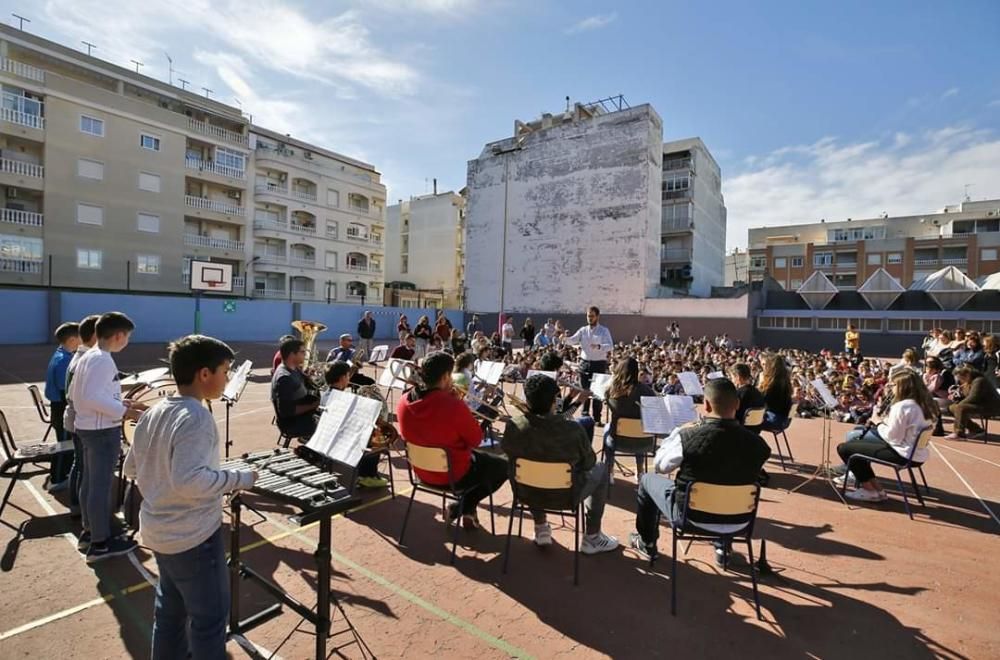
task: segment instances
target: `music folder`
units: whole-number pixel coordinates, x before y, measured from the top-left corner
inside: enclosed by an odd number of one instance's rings
[[[596,399],[601,400],[605,400],[606,394],[611,382],[612,378],[611,374],[594,373],[591,378],[591,383],[589,389]]]
[[[483,361],[479,361],[476,366],[475,376],[479,379],[491,385],[497,385],[502,377],[505,364],[503,362]]]
[[[368,398],[337,390],[330,390],[326,402],[325,410],[321,416],[316,430],[306,445],[307,448],[353,468],[357,467],[364,450],[368,444],[381,410],[381,402]]]
[[[696,373],[688,371],[677,373],[681,385],[686,396],[703,396],[704,392],[700,381]]]
[[[643,431],[652,435],[661,436],[667,436],[676,428],[690,422],[697,421],[698,415],[692,397],[685,395],[667,395],[662,397],[641,396],[640,409]]]
[[[810,382],[822,399],[825,407],[832,410],[837,408],[839,404],[837,400],[829,389],[825,382],[822,379],[818,378]]]
[[[229,380],[225,389],[222,395],[222,399],[233,403],[237,403],[247,384],[249,375],[252,368],[252,362],[246,359],[233,373]]]

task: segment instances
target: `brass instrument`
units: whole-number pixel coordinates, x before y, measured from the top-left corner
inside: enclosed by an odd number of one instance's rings
[[[327,329],[326,325],[318,322],[303,320],[295,320],[290,325],[300,333],[300,338],[305,345],[306,357],[302,367],[302,372],[306,377],[307,382],[312,385],[314,390],[323,391],[325,384],[324,375],[322,371],[323,362],[319,358],[315,342],[318,335]]]
[[[362,368],[367,355],[364,348],[357,348],[354,352],[351,359],[351,365],[349,373],[349,379],[353,379],[354,375]]]

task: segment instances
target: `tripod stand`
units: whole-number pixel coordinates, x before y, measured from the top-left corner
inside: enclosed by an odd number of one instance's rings
[[[823,423],[821,457],[813,474],[803,482],[789,491],[794,493],[818,478],[824,479],[830,486],[840,500],[846,505],[846,502],[841,494],[840,489],[832,482],[835,475],[830,457],[832,442],[832,423],[831,416],[835,410],[829,406],[822,408],[823,416]]]

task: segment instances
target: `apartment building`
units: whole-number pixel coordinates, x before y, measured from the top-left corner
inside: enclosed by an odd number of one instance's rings
[[[252,126],[236,108],[141,75],[5,25],[0,25],[0,81],[3,98],[0,120],[0,283],[122,290],[184,292],[189,289],[189,263],[193,259],[231,263],[234,289],[237,294],[325,299],[322,283],[331,280],[339,299],[359,298],[382,281],[372,277],[372,236],[378,236],[385,194],[377,172],[369,165],[313,147],[298,150],[317,154],[316,165],[272,167],[324,195],[324,203],[334,198],[327,190],[343,192],[346,206],[356,193],[369,202],[341,212],[303,197],[265,198],[264,204],[286,200],[284,220],[290,231],[296,218],[329,228],[328,216],[337,215],[346,237],[351,217],[363,218],[357,223],[365,227],[364,274],[349,278],[350,242],[342,241],[343,266],[322,275],[306,264],[308,255],[326,271],[328,244],[324,241],[285,241],[287,258],[302,257],[302,263],[285,262],[259,285],[254,235],[258,198],[253,167],[276,162],[257,157],[258,145],[267,145],[268,131]],[[261,234],[279,241],[274,233]]]
[[[425,303],[456,309],[464,308],[464,253],[465,197],[452,191],[415,197],[388,207],[386,217],[387,234],[385,276],[387,282],[398,284],[399,305],[418,306]]]
[[[796,290],[816,271],[823,272],[839,290],[851,291],[860,286],[879,268],[883,268],[905,288],[946,266],[956,266],[973,280],[997,272],[1000,266],[1000,200],[984,200],[949,206],[938,212],[909,216],[883,216],[874,218],[750,229],[749,234],[750,280],[759,281],[767,274],[787,290]]]
[[[725,254],[727,213],[721,189],[721,170],[702,140],[696,137],[663,143],[662,174],[661,246],[660,283],[662,287],[685,294],[703,297],[711,296],[712,286],[722,286],[725,282]]]
[[[379,173],[370,165],[254,125],[251,130],[254,180],[253,191],[253,241],[248,271],[255,297],[329,300],[381,305],[385,256],[385,187],[381,184]]]

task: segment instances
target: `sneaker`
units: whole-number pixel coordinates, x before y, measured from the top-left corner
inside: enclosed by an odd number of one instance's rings
[[[46,490],[50,493],[55,493],[63,491],[68,490],[69,486],[69,479],[63,479],[65,480],[56,483],[50,484]]]
[[[91,533],[88,531],[83,531],[78,538],[77,549],[81,554],[87,554],[91,543]]]
[[[887,496],[884,491],[877,491],[861,488],[850,491],[846,495],[847,499],[854,501],[865,502],[879,502],[887,500]]]
[[[374,477],[359,477],[357,481],[358,485],[364,488],[386,488],[389,484],[388,480],[379,476]]]
[[[852,473],[843,475],[839,476],[833,479],[834,484],[839,487],[843,487],[846,479],[847,486],[853,487],[857,486],[856,479]]]
[[[475,531],[480,530],[483,528],[474,514],[464,514],[462,517],[461,523],[464,529],[468,531]]]
[[[619,543],[617,538],[605,534],[601,532],[594,535],[588,535],[584,536],[583,542],[580,547],[580,551],[585,554],[591,555],[613,551],[618,547]]]
[[[547,523],[535,524],[535,530],[534,543],[538,546],[548,546],[553,544],[551,524]]]
[[[715,560],[717,567],[725,569],[727,564],[726,557],[726,552],[724,548],[720,547],[716,547],[714,550]]]
[[[945,436],[944,439],[949,440],[955,440],[962,439],[965,437],[964,433],[954,433],[954,432]]]
[[[119,537],[115,537],[101,544],[91,543],[86,555],[86,562],[89,564],[97,563],[111,557],[127,554],[135,550],[138,545],[136,541],[129,539]]]
[[[647,545],[637,531],[629,534],[629,547],[638,553],[642,558],[652,562],[657,558],[658,554],[655,543]]]

